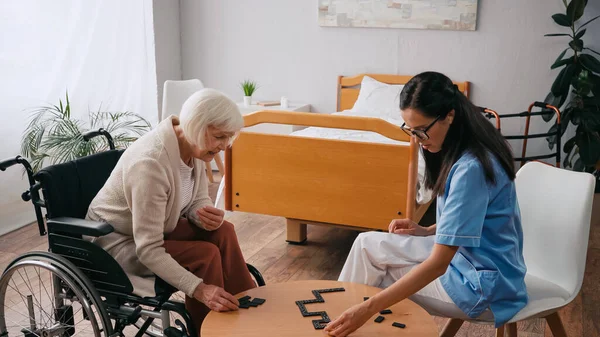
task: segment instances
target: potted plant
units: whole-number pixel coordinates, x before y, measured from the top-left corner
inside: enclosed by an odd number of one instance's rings
[[[21,145],[21,152],[23,156],[28,158],[35,173],[41,169],[47,161],[51,164],[62,163],[109,149],[104,137],[97,137],[85,142],[83,138],[83,133],[102,128],[111,133],[116,148],[124,148],[139,137],[151,129],[150,123],[140,116],[131,112],[106,112],[98,110],[97,112],[89,112],[89,123],[71,117],[71,108],[68,93],[66,93],[65,105],[59,98],[59,105],[36,107],[31,112],[30,121],[22,136]]]
[[[588,0],[563,0],[565,7],[565,12],[552,15],[553,20],[560,26],[566,28],[569,32],[548,34],[544,36],[561,37],[568,37],[568,47],[562,51],[550,69],[561,69],[552,85],[550,93],[546,97],[545,102],[561,109],[561,124],[560,137],[564,134],[569,124],[575,125],[575,135],[563,143],[563,151],[566,155],[562,164],[565,168],[593,173],[598,177],[597,164],[600,159],[600,64],[597,57],[600,53],[586,46],[583,39],[586,33],[586,26],[600,17],[599,15],[581,24],[579,21],[583,15]],[[553,149],[556,144],[556,136],[547,138],[549,148]],[[554,121],[554,114],[550,112],[542,116],[546,122]],[[552,125],[550,132],[556,131],[557,125]]]
[[[241,83],[241,86],[244,92],[244,104],[246,107],[250,106],[252,101],[252,97],[251,97],[256,90],[257,86],[255,82],[248,80],[246,80]]]

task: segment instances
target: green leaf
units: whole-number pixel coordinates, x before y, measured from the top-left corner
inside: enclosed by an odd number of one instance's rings
[[[70,118],[70,104],[68,94],[68,90],[66,93],[66,112],[67,118]]]
[[[575,39],[581,39],[585,33],[586,31],[586,29],[583,29],[583,30],[576,34]]]
[[[571,34],[561,33],[553,33],[551,34],[546,34],[543,36],[550,37],[563,36],[567,36],[572,37]]]
[[[571,119],[572,113],[573,108],[569,106],[569,108],[565,109],[561,114],[561,137],[564,135]]]
[[[581,118],[581,111],[578,109],[573,108],[571,116],[571,121],[573,124],[578,126],[580,124]]]
[[[561,60],[555,63],[551,66],[551,69],[555,69],[569,63],[572,63],[574,60],[574,56],[572,56],[566,59]]]
[[[600,113],[600,96],[584,96],[586,97],[582,97],[583,104],[583,108],[585,109],[589,109],[594,112],[594,109],[598,110],[599,115]]]
[[[544,100],[545,103],[556,107],[560,107],[561,101],[561,97],[559,96],[555,96],[551,91],[546,97]],[[543,111],[542,117],[545,122],[549,122],[555,115],[554,110],[550,109],[542,109],[542,113]]]
[[[564,134],[568,125],[569,120],[569,116],[568,109],[561,117],[560,132],[560,136],[561,138]],[[546,137],[546,141],[548,142],[549,149],[552,150],[557,142],[557,135],[554,135]],[[551,126],[547,133],[553,133],[557,131],[558,127],[559,124],[555,124]]]
[[[558,24],[558,25],[566,27],[571,27],[572,22],[567,15],[560,13],[552,15],[553,20]]]
[[[591,83],[591,91],[593,92],[594,96],[600,98],[600,76],[589,74],[589,79]]]
[[[576,68],[574,64],[570,64],[563,68],[553,83],[551,91],[555,96],[559,96],[566,95],[573,75],[575,72]]]
[[[583,48],[584,44],[582,40],[578,39],[576,39],[569,42],[569,46],[574,50],[579,52],[583,50]]]
[[[582,29],[584,27],[595,20],[599,18],[600,18],[600,15],[597,16],[588,21],[582,25],[580,26],[578,30]]]
[[[551,69],[557,68],[553,65],[555,65],[560,62],[565,55],[569,48],[567,48],[561,52],[557,58],[554,63],[551,67]]]
[[[574,22],[581,18],[584,12],[585,7],[587,4],[587,0],[572,0],[567,7],[567,16]]]
[[[577,129],[576,133],[577,141],[576,141],[579,148],[579,154],[581,159],[584,166],[592,166],[596,164],[600,158],[600,138],[597,133],[593,132],[585,132],[581,124]]]
[[[572,166],[572,159],[576,151],[569,151],[571,152],[566,152],[566,154],[563,161],[563,166],[564,168],[568,168]],[[572,139],[575,139],[575,137],[572,137]]]
[[[590,48],[586,47],[583,49],[588,50],[598,55],[600,55],[600,53]]]
[[[578,158],[573,166],[573,170],[576,171],[580,172],[583,171],[584,167],[583,163],[581,159],[582,158]]]
[[[578,97],[587,97],[592,89],[593,83],[590,77],[591,72],[587,71],[588,70],[583,69],[580,73],[574,80],[572,84],[576,90],[576,94]]]
[[[577,138],[573,137],[566,141],[563,147],[563,152],[567,153],[567,157],[569,153],[570,154],[576,144],[576,139]]]
[[[569,158],[568,154],[563,160],[563,168],[569,168],[571,163],[569,159]]]
[[[600,127],[600,116],[596,110],[593,106],[586,107],[581,110],[581,123],[586,126],[587,129],[594,130],[598,130]]]
[[[548,141],[548,146],[550,150],[553,150],[556,143],[557,137],[556,135],[554,135],[546,137],[547,143]],[[551,126],[547,133],[552,133],[557,131],[558,126],[559,125],[555,124]]]
[[[589,71],[597,73],[600,73],[600,61],[599,61],[593,56],[589,54],[581,54],[579,57],[580,63],[581,61],[582,66],[589,70]]]

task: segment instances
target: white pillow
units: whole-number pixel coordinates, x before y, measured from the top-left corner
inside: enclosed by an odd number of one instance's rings
[[[353,111],[366,113],[368,114],[386,119],[388,118],[401,119],[399,105],[399,97],[404,85],[392,85],[380,82],[368,76],[364,76],[361,85],[359,95],[352,109]]]

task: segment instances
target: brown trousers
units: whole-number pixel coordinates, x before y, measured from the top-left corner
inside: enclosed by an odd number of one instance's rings
[[[215,231],[207,231],[190,224],[187,219],[181,218],[175,230],[165,237],[164,244],[166,251],[181,265],[197,276],[203,279],[206,284],[218,286],[223,288],[232,295],[257,287],[248,270],[237,239],[233,224],[226,221]],[[203,321],[210,311],[206,305],[193,298],[186,296],[185,304],[198,330],[198,336]]]

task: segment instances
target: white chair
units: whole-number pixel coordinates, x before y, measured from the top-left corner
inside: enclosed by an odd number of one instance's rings
[[[191,79],[189,80],[169,80],[165,81],[163,89],[162,111],[160,118],[161,121],[171,115],[179,115],[183,103],[194,93],[199,90],[204,88],[203,83],[198,79]],[[220,154],[216,154],[214,160],[216,165],[222,176],[224,175],[224,166]],[[205,164],[208,178],[211,183],[214,182],[212,171],[212,166],[209,162]]]
[[[517,172],[516,189],[521,212],[524,241],[523,253],[527,268],[526,283],[529,300],[528,304],[507,324],[508,336],[517,336],[516,322],[533,318],[546,318],[554,337],[565,337],[566,333],[557,311],[567,305],[579,294],[583,280],[588,246],[595,181],[592,174],[569,171],[538,162],[528,162]],[[462,324],[462,320],[450,317],[440,336],[446,337],[454,336]],[[496,337],[504,336],[504,326],[496,330]],[[476,323],[494,323],[492,322],[472,321]]]

